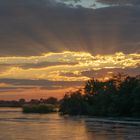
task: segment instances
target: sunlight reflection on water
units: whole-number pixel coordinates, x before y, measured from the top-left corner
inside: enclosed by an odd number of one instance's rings
[[[57,114],[49,114],[45,115],[33,114],[29,114],[27,115],[22,113],[20,109],[16,109],[6,108],[4,109],[0,109],[0,140],[61,140],[65,139],[70,140],[140,140],[140,126],[132,125],[119,124],[109,123],[100,122],[96,121],[89,118],[79,117],[62,117]]]

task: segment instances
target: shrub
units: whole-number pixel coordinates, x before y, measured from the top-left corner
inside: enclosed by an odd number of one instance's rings
[[[24,105],[23,108],[23,112],[26,113],[51,113],[56,112],[56,110],[55,106],[51,105],[44,104],[40,104],[38,105]]]

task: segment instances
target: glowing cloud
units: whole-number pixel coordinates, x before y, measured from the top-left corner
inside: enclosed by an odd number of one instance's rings
[[[85,52],[75,52],[65,51],[67,52],[57,53],[48,53],[44,54],[41,56],[18,57],[0,57],[0,65],[5,65],[3,64],[11,65],[9,66],[13,65],[12,67],[2,72],[1,71],[0,78],[26,79],[43,79],[55,81],[83,81],[88,79],[88,77],[82,76],[81,72],[88,71],[92,70],[97,71],[103,69],[112,69],[119,68],[123,69],[128,68],[135,68],[139,66],[140,66],[140,54],[136,53],[132,54],[125,54],[121,52],[117,53],[113,55],[98,55],[94,56],[89,53]],[[48,63],[47,62],[51,63],[55,62],[55,65],[51,66],[47,66],[39,68],[31,68],[25,69],[19,66],[21,66],[27,64],[35,64],[37,65],[44,62]],[[62,63],[60,62],[64,63],[64,62],[67,64],[57,65],[57,63]],[[20,65],[17,67],[13,66],[16,64]]]

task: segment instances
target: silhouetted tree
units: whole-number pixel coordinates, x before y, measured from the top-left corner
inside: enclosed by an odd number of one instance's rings
[[[84,90],[85,88],[85,94],[83,95],[78,91],[68,94],[65,95],[60,106],[60,112],[63,114],[81,115],[85,115],[104,116],[133,116],[137,117],[140,116],[140,76],[132,77],[131,77],[127,75],[118,73],[120,74],[116,75],[115,75],[110,79],[106,81],[101,81],[93,79],[87,81]]]
[[[133,104],[134,102],[132,109],[133,116],[135,116],[140,117],[140,83],[133,91]]]
[[[58,103],[58,102],[57,98],[53,97],[48,97],[50,98],[46,99],[45,103],[49,104],[53,104],[54,105]]]
[[[81,91],[78,90],[78,91],[71,93],[71,92],[66,94],[61,102],[60,108],[60,112],[64,115],[64,114],[75,115],[86,115],[88,114],[88,110],[86,109],[88,109],[87,105],[89,105],[85,102],[84,97],[81,92]]]
[[[26,100],[24,99],[19,99],[19,103],[20,105],[24,105],[26,102]]]

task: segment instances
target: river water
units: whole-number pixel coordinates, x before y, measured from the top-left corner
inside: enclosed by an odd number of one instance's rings
[[[23,114],[20,109],[14,108],[16,109],[10,108],[0,108],[0,140],[140,140],[140,122],[138,121],[115,121],[108,119],[91,118],[85,117],[64,117],[60,116],[57,114],[48,114],[44,115],[36,114]]]

